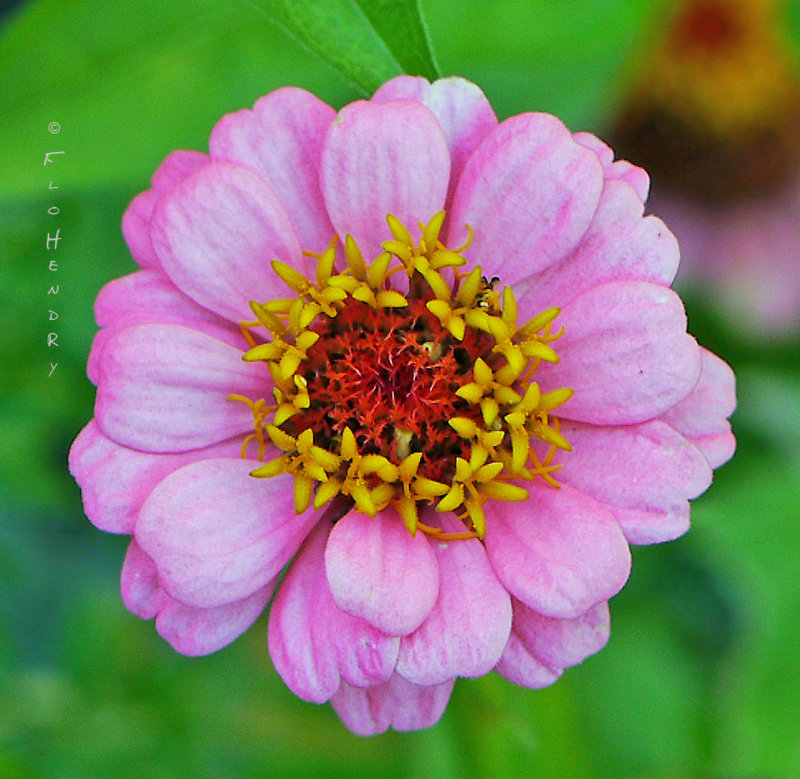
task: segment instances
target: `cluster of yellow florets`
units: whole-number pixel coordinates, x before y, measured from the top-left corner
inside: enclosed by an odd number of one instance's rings
[[[482,276],[480,266],[461,274],[464,247],[449,251],[438,238],[446,214],[442,211],[421,229],[420,241],[414,242],[407,228],[391,215],[386,218],[395,239],[382,243],[382,252],[368,265],[352,237],[345,238],[346,268],[336,271],[336,239],[318,258],[315,281],[278,260],[271,263],[277,275],[296,293],[293,297],[264,303],[250,302],[256,321],[242,323],[242,330],[251,346],[242,359],[266,362],[274,382],[274,403],[231,395],[252,408],[256,427],[242,448],[258,442],[257,459],[264,461],[268,440],[284,453],[251,472],[256,478],[288,473],[293,474],[296,512],[321,508],[335,499],[370,516],[392,505],[413,535],[418,529],[442,537],[483,537],[485,529],[484,503],[489,500],[521,501],[529,495],[517,482],[542,477],[555,486],[552,459],[557,449],[570,450],[551,412],[572,396],[571,388],[543,394],[531,378],[541,361],[558,362],[550,326],[560,310],[552,307],[518,328],[516,300],[508,286],[500,293]],[[419,521],[418,507],[423,504],[458,513],[465,523],[465,533],[445,534]],[[548,452],[540,459],[531,446],[531,436],[547,444]],[[401,291],[392,286],[392,276],[404,273],[407,279]],[[266,327],[270,339],[259,343],[253,334]]]

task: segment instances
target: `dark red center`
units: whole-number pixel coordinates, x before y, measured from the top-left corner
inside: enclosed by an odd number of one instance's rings
[[[503,362],[490,352],[495,342],[489,335],[468,327],[463,341],[456,341],[425,306],[429,298],[410,298],[408,307],[392,309],[375,308],[351,298],[335,318],[321,317],[311,328],[321,336],[297,371],[307,382],[311,406],[282,426],[294,436],[311,427],[317,444],[328,448],[349,426],[362,453],[380,453],[398,465],[410,452],[424,452],[419,474],[440,481],[451,475],[456,456],[469,458],[470,444],[459,436],[447,422],[456,415],[480,422],[480,407],[455,396],[460,387],[473,380],[473,365],[478,356],[491,363]]]

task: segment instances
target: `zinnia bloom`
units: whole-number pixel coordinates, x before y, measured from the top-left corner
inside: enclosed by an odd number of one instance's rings
[[[679,238],[683,257],[677,285],[702,289],[707,300],[722,310],[731,326],[752,339],[791,335],[800,328],[800,142],[796,127],[800,118],[800,88],[796,60],[785,39],[785,2],[769,0],[690,0],[680,3],[639,68],[635,85],[613,133],[616,149],[647,168],[653,178],[653,206]]]
[[[141,270],[107,285],[97,299],[98,332],[87,369],[98,390],[95,416],[73,445],[69,466],[82,487],[87,515],[101,529],[133,536],[122,572],[122,599],[183,654],[213,653],[245,631],[270,602],[268,649],[285,684],[306,701],[331,702],[347,727],[360,734],[428,727],[441,717],[455,680],[496,671],[520,685],[542,687],[606,643],[609,631],[608,599],[624,585],[630,569],[629,544],[668,541],[688,529],[689,499],[704,491],[735,445],[726,419],[734,405],[732,371],[688,336],[682,303],[669,288],[679,262],[676,241],[658,218],[642,214],[649,179],[591,135],[571,133],[552,115],[529,113],[499,123],[479,88],[457,77],[432,83],[404,75],[338,113],[303,89],[280,89],[217,123],[208,153],[171,153],[124,216],[123,231]]]

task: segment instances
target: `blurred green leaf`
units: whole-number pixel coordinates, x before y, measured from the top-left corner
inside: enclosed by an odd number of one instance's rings
[[[253,0],[270,18],[366,94],[371,93],[387,79],[402,72],[436,78],[439,74],[431,50],[417,0],[320,0],[310,3],[305,0]]]
[[[23,7],[13,23],[0,30],[0,105],[4,111],[0,131],[0,200],[29,198],[48,194],[50,175],[59,172],[61,193],[75,194],[79,190],[126,186],[132,191],[144,188],[153,170],[168,152],[176,148],[206,149],[210,130],[223,113],[250,105],[260,96],[287,83],[302,85],[335,105],[357,96],[327,67],[305,54],[251,5],[241,0],[174,0],[169,3],[151,0],[127,3],[98,0],[40,0]],[[64,150],[57,166],[42,167],[45,151]],[[52,122],[59,122],[60,133],[47,130]]]

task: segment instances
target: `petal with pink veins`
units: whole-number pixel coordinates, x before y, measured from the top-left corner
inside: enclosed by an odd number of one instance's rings
[[[643,536],[649,538],[646,543],[674,539],[676,531],[688,530],[689,500],[705,491],[711,483],[712,473],[707,461],[699,449],[665,423],[655,420],[644,424],[612,427],[599,427],[566,421],[561,425],[561,432],[573,446],[573,451],[562,456],[559,461],[562,466],[558,473],[559,481],[568,483],[606,505],[621,525],[630,542],[638,543]],[[630,536],[626,530],[629,522],[632,526]]]
[[[321,179],[323,193],[331,220],[339,236],[352,235],[366,257],[371,258],[380,253],[380,244],[393,238],[386,220],[387,214],[392,214],[411,230],[419,222],[426,223],[444,207],[450,174],[450,154],[447,140],[433,113],[420,103],[406,99],[386,103],[354,102],[340,111],[329,131],[322,154]]]
[[[610,616],[607,602],[601,602],[593,606],[585,613],[573,619],[557,619],[539,614],[516,599],[513,602],[513,630],[527,651],[548,667],[558,671],[579,664],[587,657],[601,650],[608,641],[610,629]]]
[[[346,726],[358,735],[372,735],[384,732],[391,727],[398,731],[409,731],[431,727],[440,719],[447,705],[454,684],[453,680],[431,687],[423,687],[412,684],[396,673],[385,684],[368,688],[358,688],[343,682],[331,701],[332,706]]]
[[[640,202],[644,203],[648,197],[650,185],[650,178],[645,170],[624,160],[614,160],[614,152],[606,143],[593,134],[585,132],[578,132],[573,134],[574,140],[584,146],[594,151],[603,164],[605,181],[616,180],[622,180],[629,184],[634,190]]]
[[[485,544],[489,560],[498,578],[510,593],[534,610],[548,616],[564,619],[580,616],[595,604],[608,599],[622,588],[630,572],[630,551],[619,526],[606,507],[568,485],[558,488],[534,483],[528,486],[530,497],[523,505],[494,500],[488,512]]]
[[[595,153],[574,141],[566,127],[553,116],[532,113],[515,116],[503,122],[488,135],[467,162],[457,186],[452,208],[448,245],[462,245],[468,238],[467,225],[473,229],[474,237],[467,254],[471,263],[480,264],[486,277],[497,275],[507,284],[513,284],[556,263],[575,248],[591,223],[599,202],[603,184],[603,169]]]
[[[154,618],[163,606],[172,599],[160,586],[157,569],[151,558],[143,551],[133,537],[129,543],[121,573],[121,596],[126,607],[134,614],[146,620]]]
[[[277,196],[261,177],[247,169],[227,162],[216,161],[184,180],[160,200],[153,215],[151,233],[154,247],[164,270],[179,289],[202,306],[235,323],[253,318],[250,301],[283,297],[286,293],[286,287],[269,265],[275,258],[295,267],[304,267],[301,248],[291,222]]]
[[[698,383],[686,398],[663,414],[661,419],[685,436],[701,450],[713,468],[719,467],[733,455],[735,442],[728,419],[736,407],[735,378],[729,365],[712,353],[701,347],[702,371]]]
[[[292,478],[288,474],[264,480],[250,477],[254,462],[240,459],[215,459],[189,464],[172,473],[159,483],[142,506],[135,530],[137,542],[156,564],[162,587],[174,598],[189,606],[212,608],[247,598],[275,578],[296,551],[318,517],[311,511],[299,516],[294,512]]]
[[[392,635],[407,635],[417,629],[429,615],[437,599],[439,588],[439,563],[424,534],[410,535],[393,510],[380,511],[374,518],[353,511],[337,522],[330,534],[325,553],[325,565],[328,582],[335,602],[343,611],[365,620],[383,632]]]
[[[87,376],[97,385],[99,356],[107,340],[116,332],[134,324],[149,323],[165,323],[182,324],[213,336],[224,342],[241,349],[247,346],[240,330],[228,321],[203,308],[179,291],[164,273],[158,270],[141,270],[110,282],[101,289],[95,304],[95,314],[97,322],[103,329],[95,335],[87,364]]]
[[[497,119],[489,102],[479,87],[463,78],[453,77],[436,80],[432,83],[421,77],[403,75],[392,79],[379,88],[372,97],[372,101],[381,103],[401,99],[411,99],[424,105],[432,111],[439,123],[447,139],[451,155],[450,185],[446,206],[449,211],[455,188],[467,159],[487,134],[497,126]]]
[[[686,317],[680,298],[669,289],[645,282],[612,282],[587,291],[564,308],[556,321],[566,332],[553,344],[560,358],[560,363],[546,365],[535,375],[544,392],[561,387],[572,387],[576,393],[558,410],[561,417],[597,425],[634,424],[658,417],[689,394],[698,381],[701,365],[700,349],[694,339],[686,333]]]
[[[274,580],[242,600],[211,608],[193,608],[171,598],[156,616],[156,630],[176,651],[188,656],[200,656],[215,652],[231,643],[251,627],[267,606],[275,587]]]
[[[527,650],[515,633],[512,631],[502,657],[496,666],[495,671],[508,680],[516,684],[527,688],[538,689],[549,686],[560,678],[562,671],[553,669],[543,663]]]
[[[400,639],[382,633],[363,620],[345,613],[336,606],[327,583],[324,566],[324,555],[330,524],[322,521],[308,538],[281,585],[271,610],[269,625],[269,651],[276,669],[290,689],[301,698],[319,703],[329,700],[339,687],[341,678],[358,688],[385,683],[394,671]]]
[[[81,432],[72,445],[69,455],[69,470],[82,489],[83,503],[87,517],[99,529],[114,533],[133,534],[140,507],[157,484],[170,473],[185,465],[199,460],[239,456],[243,438],[232,439],[201,449],[195,449],[179,454],[151,454],[119,445],[104,434],[93,419]]]
[[[320,156],[325,135],[336,114],[335,110],[309,92],[299,88],[287,87],[272,92],[257,101],[252,110],[245,109],[225,116],[217,123],[210,137],[209,146],[211,159],[231,161],[249,169],[261,176],[275,193],[289,215],[303,249],[321,253],[334,237],[334,230],[328,218],[319,183]]]
[[[179,150],[171,153],[166,157],[152,178],[152,188],[136,196],[131,203],[123,216],[122,225],[123,234],[133,257],[142,268],[160,268],[161,264],[154,250],[150,235],[150,224],[154,208],[160,197],[179,182],[205,165],[208,161],[208,156],[200,152]]]
[[[191,656],[203,655],[217,651],[237,638],[251,626],[265,608],[274,589],[274,582],[268,583],[265,587],[240,601],[209,609],[194,608],[181,603],[170,596],[160,587],[156,565],[132,538],[127,552],[121,575],[121,586],[123,601],[133,613],[145,619],[156,618],[156,630],[180,653]]]
[[[642,217],[643,207],[630,187],[621,181],[606,181],[596,214],[589,228],[577,247],[562,261],[551,266],[544,271],[524,279],[514,286],[521,324],[546,309],[555,306],[563,307],[580,295],[596,286],[615,281],[645,281],[664,286],[670,285],[677,271],[679,260],[679,249],[676,239],[660,220],[652,216]]]
[[[489,673],[501,657],[511,629],[511,602],[507,592],[497,579],[488,561],[483,545],[476,539],[448,541],[429,539],[439,564],[439,596],[433,609],[423,624],[411,635],[402,638],[396,672],[415,684],[426,686],[439,684],[457,676],[476,677]],[[463,524],[452,515],[444,515],[440,521],[443,532],[463,532]]]
[[[204,333],[180,325],[140,324],[118,331],[106,342],[98,361],[99,380],[95,412],[96,419],[104,433],[120,444],[155,453],[179,452],[207,446],[253,430],[253,413],[244,403],[227,400],[232,393],[258,398],[269,394],[272,382],[265,364],[242,362],[242,352]]]

